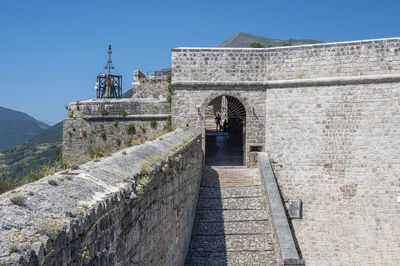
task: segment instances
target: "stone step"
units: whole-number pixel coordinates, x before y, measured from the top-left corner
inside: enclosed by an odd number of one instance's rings
[[[233,198],[215,199],[199,198],[197,208],[199,210],[230,210],[260,210],[265,209],[264,203],[262,197],[246,197],[244,198]]]
[[[274,252],[262,251],[253,251],[255,252],[247,251],[237,251],[232,252],[205,252],[193,254],[189,253],[186,260],[185,265],[247,265],[275,265],[277,264]]]
[[[263,195],[262,187],[260,186],[255,186],[233,187],[208,187],[202,186],[201,188],[200,186],[199,198],[225,198],[248,197],[262,197]]]
[[[274,240],[267,209],[260,177],[257,169],[240,166],[236,167],[213,166],[204,168],[204,173],[201,183],[198,202],[192,232],[190,244],[185,265],[277,265],[274,248]]]
[[[202,181],[201,185],[207,187],[245,187],[257,185],[254,181],[246,180],[240,182],[239,181],[233,182],[227,182],[209,181]]]
[[[273,242],[268,235],[225,235],[227,236],[219,235],[214,236],[206,235],[196,235],[198,236],[193,236],[193,240],[190,245],[191,252],[199,253],[200,252],[211,252],[215,251],[217,252],[232,251],[268,251],[273,250]]]
[[[203,223],[199,223],[195,220],[192,231],[192,235],[213,235],[246,234],[251,235],[264,234],[271,233],[268,225],[268,221],[252,221],[230,222],[219,222]]]
[[[258,168],[249,168],[246,166],[206,166],[204,169],[204,173],[208,175],[211,174],[221,174],[226,175],[224,174],[233,175],[243,174],[246,175],[258,175]]]
[[[206,210],[197,210],[195,216],[195,220],[197,223],[212,222],[218,222],[249,221],[253,221],[260,220],[264,221],[269,219],[267,213],[263,210]]]

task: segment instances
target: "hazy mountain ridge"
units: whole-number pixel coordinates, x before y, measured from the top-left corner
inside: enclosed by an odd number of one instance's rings
[[[285,40],[267,38],[260,36],[248,33],[238,32],[233,35],[219,45],[217,46],[219,47],[246,48],[250,47],[250,43],[258,43],[262,44],[267,47],[274,47],[289,46],[289,39]],[[309,39],[291,39],[291,46],[298,45],[304,45],[309,44],[324,43],[321,41],[313,40]]]
[[[38,125],[40,128],[45,129],[49,127],[49,125],[43,122],[39,121],[31,116],[23,112],[18,111],[14,110],[8,108],[0,107],[0,120],[17,120],[30,121]]]
[[[0,107],[0,150],[7,149],[19,144],[23,143],[43,130],[49,128],[49,125],[39,121],[29,115],[25,113],[2,107]]]
[[[63,125],[62,121],[40,132],[36,135],[28,139],[27,142],[34,144],[49,143],[61,143],[62,141],[62,137]]]

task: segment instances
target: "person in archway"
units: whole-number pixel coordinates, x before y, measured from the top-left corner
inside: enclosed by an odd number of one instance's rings
[[[217,131],[221,129],[221,117],[219,113],[218,112],[216,118],[215,116],[216,129]]]
[[[225,136],[228,131],[228,123],[226,119],[225,119],[223,123],[223,130]]]

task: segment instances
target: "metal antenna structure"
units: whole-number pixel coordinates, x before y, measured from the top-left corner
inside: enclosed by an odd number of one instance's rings
[[[103,98],[122,98],[122,75],[117,75],[111,74],[111,70],[115,68],[112,63],[111,53],[112,55],[111,43],[108,48],[108,59],[106,65],[104,69],[106,73],[97,76],[95,88],[96,92],[96,97],[100,99]]]

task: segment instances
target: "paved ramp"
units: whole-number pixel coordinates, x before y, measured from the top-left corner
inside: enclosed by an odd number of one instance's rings
[[[186,265],[276,265],[276,260],[272,230],[268,215],[261,180],[257,170],[244,167],[214,167],[205,167],[201,184],[199,198],[192,232],[190,245],[186,260]]]

